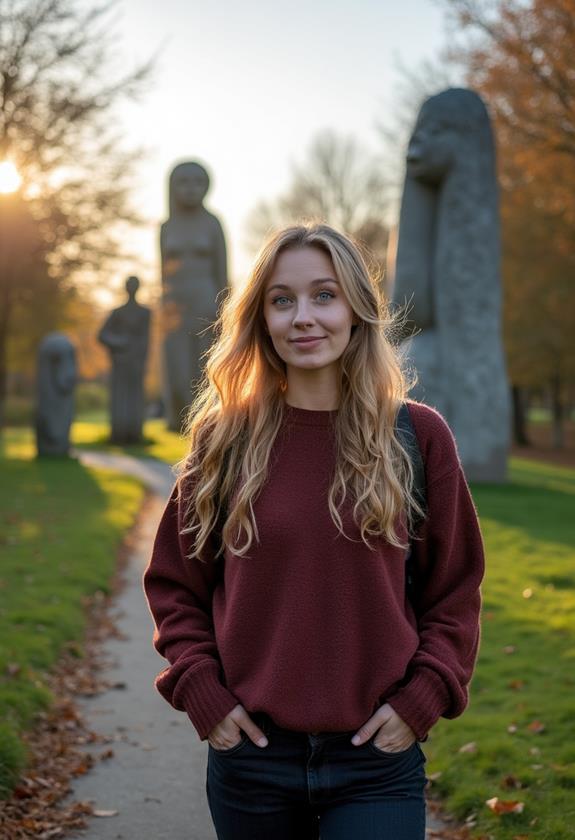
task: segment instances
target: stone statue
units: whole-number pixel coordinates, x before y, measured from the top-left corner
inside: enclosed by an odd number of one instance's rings
[[[38,352],[37,377],[37,399],[35,425],[36,431],[37,455],[42,456],[68,456],[70,447],[69,435],[74,413],[74,390],[77,378],[76,367],[76,356],[74,346],[67,336],[61,333],[54,332],[49,334],[41,341]]]
[[[193,384],[202,378],[202,356],[209,348],[214,338],[211,326],[217,315],[217,296],[227,288],[227,267],[225,239],[219,220],[204,207],[203,202],[209,187],[209,175],[198,162],[185,162],[176,166],[171,173],[169,183],[169,219],[161,226],[160,243],[162,272],[163,358],[164,399],[168,428],[180,431],[185,409],[191,402]]]
[[[501,295],[499,213],[493,136],[487,111],[479,95],[467,89],[450,89],[428,99],[421,108],[408,148],[406,174],[400,217],[392,303],[407,308],[409,321],[404,337],[410,336],[405,347],[408,361],[417,371],[420,380],[411,395],[432,405],[444,415],[453,430],[467,478],[473,481],[505,481],[510,431],[510,404],[501,332]]]
[[[140,284],[138,277],[130,276],[125,285],[129,300],[123,305],[113,310],[99,332],[98,340],[109,349],[112,365],[110,387],[111,439],[114,443],[125,444],[139,442],[142,438],[142,428],[145,412],[144,375],[148,348],[150,324],[150,310],[136,301],[136,294]]]

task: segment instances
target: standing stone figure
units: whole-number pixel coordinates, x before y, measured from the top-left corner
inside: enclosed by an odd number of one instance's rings
[[[489,117],[480,96],[467,89],[450,89],[428,99],[421,108],[407,151],[407,166],[400,218],[393,299],[395,306],[407,306],[409,320],[407,336],[416,328],[418,333],[407,341],[406,356],[420,377],[412,396],[433,405],[443,414],[453,430],[467,478],[474,481],[503,481],[506,477],[506,464],[510,433],[510,403],[501,333],[501,294],[499,216],[494,145]]]
[[[209,175],[198,162],[185,162],[176,166],[171,173],[169,183],[169,219],[161,226],[160,245],[162,269],[163,361],[164,398],[168,428],[180,431],[186,407],[191,403],[193,383],[202,377],[202,356],[214,341],[211,326],[217,315],[217,297],[227,286],[227,265],[225,240],[219,220],[203,206],[203,202],[209,187]]]
[[[136,301],[136,294],[139,287],[139,278],[132,276],[125,282],[128,300],[125,304],[113,310],[99,332],[98,340],[109,349],[112,365],[110,387],[111,440],[116,443],[125,444],[141,441],[145,410],[144,377],[148,348],[150,324],[150,310]]]
[[[70,447],[69,435],[74,413],[74,390],[77,378],[75,349],[72,343],[65,334],[54,332],[44,337],[39,346],[37,366],[37,399],[35,423],[37,454],[41,456],[68,456]]]

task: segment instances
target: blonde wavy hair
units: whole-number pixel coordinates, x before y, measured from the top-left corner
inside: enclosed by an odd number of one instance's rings
[[[413,494],[413,472],[410,457],[396,436],[394,426],[399,405],[406,398],[410,385],[402,368],[400,354],[391,337],[401,316],[391,315],[376,278],[371,276],[358,246],[349,237],[324,224],[309,223],[287,227],[272,235],[261,249],[245,286],[231,293],[223,303],[215,327],[216,339],[206,355],[205,374],[197,389],[184,426],[190,443],[188,456],[178,465],[178,497],[184,504],[183,533],[196,535],[189,558],[201,558],[211,539],[217,534],[219,547],[216,558],[228,547],[235,555],[246,556],[254,539],[259,540],[253,504],[267,477],[270,453],[285,413],[286,365],[276,352],[265,328],[263,309],[265,290],[279,254],[287,249],[315,247],[330,256],[336,276],[347,299],[359,321],[340,360],[341,378],[339,409],[335,421],[337,460],[328,499],[330,514],[340,533],[346,537],[338,510],[348,496],[354,501],[353,513],[363,541],[371,548],[367,536],[383,537],[392,545],[406,550],[407,545],[399,541],[395,528],[396,520],[403,513],[411,536],[414,517],[424,515]],[[243,545],[237,545],[243,532],[246,536]]]

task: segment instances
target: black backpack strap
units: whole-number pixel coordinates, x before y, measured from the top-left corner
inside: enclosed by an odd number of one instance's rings
[[[395,431],[402,445],[408,453],[411,460],[414,475],[413,494],[425,513],[427,509],[427,500],[425,466],[411,417],[406,403],[402,402],[397,414]],[[411,541],[406,558],[406,590],[408,598],[413,602],[415,589],[415,583],[412,556]],[[414,531],[423,519],[414,513],[413,522]]]
[[[413,493],[419,505],[426,511],[426,482],[424,462],[407,404],[403,402],[398,410],[396,421],[396,433],[401,443],[408,453],[410,457],[414,475]],[[415,520],[414,526],[420,523],[421,516]]]

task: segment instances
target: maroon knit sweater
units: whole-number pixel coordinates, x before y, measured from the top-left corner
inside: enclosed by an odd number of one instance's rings
[[[240,702],[248,712],[265,711],[278,725],[297,731],[341,731],[357,729],[386,701],[422,740],[440,716],[456,717],[464,710],[479,640],[480,585],[484,567],[483,545],[476,514],[451,431],[440,414],[424,404],[408,403],[426,468],[428,516],[414,545],[415,577],[422,592],[417,601],[417,617],[405,593],[405,553],[381,539],[369,538],[375,550],[365,547],[349,506],[340,511],[346,536],[340,536],[328,510],[327,496],[335,461],[333,421],[338,411],[311,411],[287,406],[284,420],[272,449],[270,475],[253,507],[260,536],[243,559],[226,550],[225,560],[204,562],[186,559],[191,547],[190,537],[178,535],[183,521],[174,489],[161,520],[143,584],[156,626],[154,645],[170,664],[156,679],[157,690],[177,709],[186,711],[202,740]],[[406,535],[401,522],[398,529],[402,540]]]

